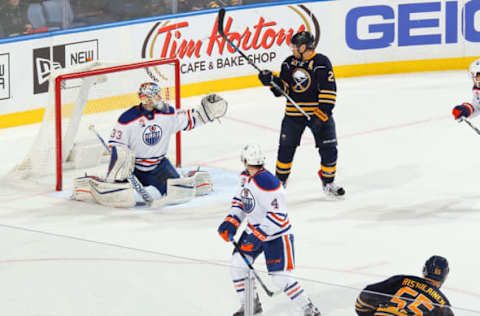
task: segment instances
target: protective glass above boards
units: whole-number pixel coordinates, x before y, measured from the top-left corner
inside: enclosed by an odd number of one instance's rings
[[[27,36],[32,34],[79,27],[99,25],[109,23],[162,15],[188,12],[221,7],[280,1],[266,0],[0,0],[0,38],[19,36]]]

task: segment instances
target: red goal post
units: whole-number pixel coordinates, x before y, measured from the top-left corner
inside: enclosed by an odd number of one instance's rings
[[[140,103],[137,93],[140,84],[144,82],[157,82],[161,89],[164,100],[177,109],[181,107],[180,84],[180,66],[178,58],[124,62],[90,62],[79,67],[54,71],[50,77],[49,86],[49,104],[46,108],[43,121],[36,139],[29,153],[22,163],[16,166],[12,173],[18,179],[29,179],[44,186],[55,184],[56,191],[62,191],[65,169],[85,169],[108,161],[107,153],[88,127],[94,126],[107,142],[112,128],[121,113],[131,107]],[[170,156],[175,155],[177,167],[181,165],[181,137],[179,131],[175,138],[175,146],[171,146]],[[41,183],[37,179],[47,180]]]

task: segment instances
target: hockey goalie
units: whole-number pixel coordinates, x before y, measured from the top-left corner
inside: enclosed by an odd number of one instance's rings
[[[152,82],[147,82],[140,85],[138,93],[141,102],[121,114],[111,133],[108,143],[111,155],[107,173],[104,179],[93,176],[86,176],[74,179],[74,187],[72,198],[80,201],[93,200],[102,205],[116,207],[132,207],[138,205],[152,205],[153,201],[161,201],[168,204],[174,204],[188,201],[195,196],[207,194],[212,191],[213,186],[210,174],[205,171],[194,171],[182,177],[171,163],[166,156],[170,139],[177,131],[189,131],[224,116],[228,106],[227,101],[215,94],[210,94],[203,97],[200,106],[186,110],[177,110],[162,100],[159,86]]]

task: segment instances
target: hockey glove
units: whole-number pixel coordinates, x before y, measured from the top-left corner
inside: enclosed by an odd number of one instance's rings
[[[262,70],[258,75],[259,80],[261,81],[264,86],[270,86],[273,79],[273,75],[271,71],[269,70]]]
[[[253,235],[255,234],[251,234],[243,233],[239,241],[239,245],[241,250],[245,252],[250,252],[258,250],[262,245],[262,241]]]
[[[457,120],[463,117],[467,118],[468,117],[469,117],[472,111],[472,107],[471,104],[467,103],[463,103],[462,105],[455,106],[452,111],[452,113],[455,119]]]
[[[235,235],[240,224],[240,221],[236,216],[230,215],[225,218],[225,219],[220,225],[218,228],[218,232],[221,237],[227,242],[229,242],[233,240],[234,235]]]
[[[202,98],[201,102],[201,106],[196,109],[199,115],[201,120],[205,123],[214,121],[216,119],[223,117],[226,113],[228,106],[227,101],[220,96],[216,94],[212,93],[207,95]]]

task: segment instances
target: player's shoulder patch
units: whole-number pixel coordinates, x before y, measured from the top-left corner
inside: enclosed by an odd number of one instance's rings
[[[265,169],[261,171],[254,175],[253,179],[256,185],[261,189],[265,191],[274,191],[280,188],[281,184],[278,178],[268,171],[268,170]]]
[[[141,114],[143,114],[141,109],[140,106],[136,105],[138,106],[134,106],[122,113],[119,118],[118,121],[120,124],[127,124],[137,119],[143,115]]]

